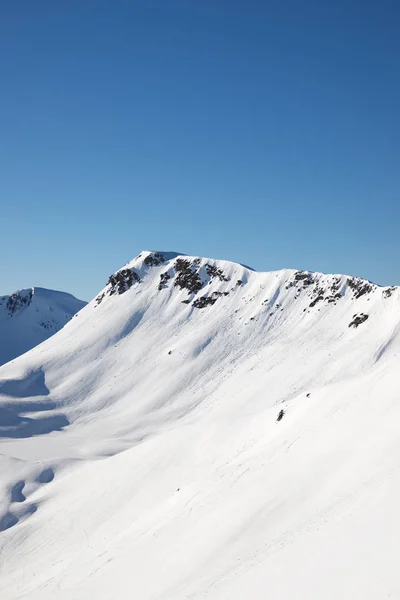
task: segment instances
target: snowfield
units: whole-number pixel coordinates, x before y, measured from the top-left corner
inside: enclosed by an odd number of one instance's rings
[[[61,329],[86,303],[67,293],[36,287],[19,291],[7,296],[0,296],[0,365],[8,362],[39,344]]]
[[[0,599],[59,600],[182,600],[186,599],[231,600],[377,600],[400,597],[398,558],[400,483],[400,288],[383,288],[357,278],[287,270],[260,274],[236,263],[164,253],[144,252],[111,277],[105,289],[60,331],[39,346],[0,368]]]

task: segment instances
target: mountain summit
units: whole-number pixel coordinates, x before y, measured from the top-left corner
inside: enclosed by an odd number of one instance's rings
[[[86,303],[67,293],[36,287],[18,291],[8,296],[0,296],[0,365],[5,363],[28,351],[61,329]]]
[[[399,596],[396,540],[400,533],[399,403],[398,372],[400,361],[400,288],[382,287],[356,277],[289,270],[261,273],[232,262],[147,250],[108,278],[105,288],[56,334],[35,349],[0,368],[0,594],[2,598],[121,600],[132,595],[143,600],[217,599],[222,600],[285,600],[292,597],[301,600],[373,599]]]

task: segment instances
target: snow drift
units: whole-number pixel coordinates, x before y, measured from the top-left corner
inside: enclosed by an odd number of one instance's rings
[[[33,350],[0,368],[0,590],[2,598],[115,600],[125,598],[175,600],[201,598],[235,600],[295,597],[300,600],[375,599],[400,596],[396,541],[400,533],[400,444],[398,436],[400,405],[398,378],[400,343],[400,288],[382,288],[358,278],[288,270],[259,274],[239,264],[161,252],[144,252],[108,279],[107,287],[58,333]]]

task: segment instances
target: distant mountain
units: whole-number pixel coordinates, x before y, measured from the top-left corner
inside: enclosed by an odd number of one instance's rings
[[[28,351],[60,330],[76,313],[84,307],[86,303],[67,293],[36,287],[18,291],[8,296],[0,296],[0,365],[5,363]]]
[[[73,599],[206,600],[377,600],[400,597],[397,542],[400,535],[400,368],[400,287],[381,287],[357,277],[292,270],[259,273],[233,262],[161,252],[144,252],[108,278],[107,286],[58,333],[33,350],[0,368],[0,599],[59,600]],[[8,323],[15,319],[12,301],[7,314]],[[23,300],[20,314],[34,308]]]

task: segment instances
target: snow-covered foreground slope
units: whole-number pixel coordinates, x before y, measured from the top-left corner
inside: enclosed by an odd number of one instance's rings
[[[143,600],[224,599],[371,600],[400,597],[397,544],[400,534],[400,387],[400,288],[381,288],[354,278],[290,271],[256,273],[235,263],[144,252],[112,278],[106,289],[50,340],[0,369],[0,598],[5,599],[116,600],[132,598]]]
[[[29,350],[47,339],[62,328],[86,303],[67,293],[36,287],[16,292],[9,296],[0,296],[0,365],[4,364]]]

